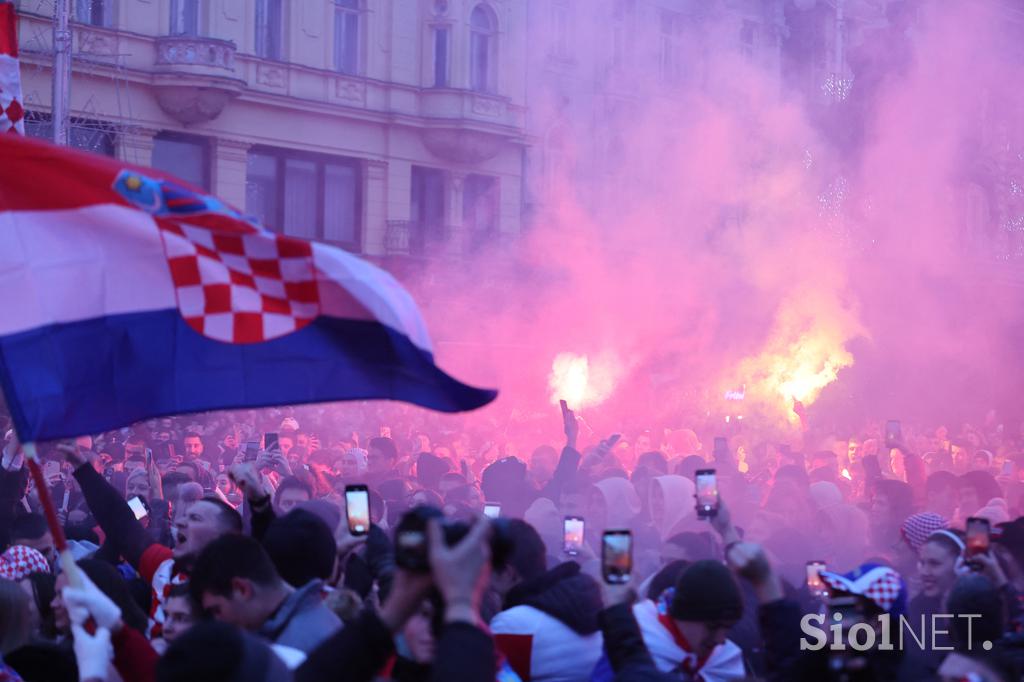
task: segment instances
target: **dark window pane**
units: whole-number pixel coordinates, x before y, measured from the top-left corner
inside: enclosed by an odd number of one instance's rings
[[[328,241],[349,245],[356,245],[359,239],[358,228],[358,168],[354,165],[328,163],[324,168],[324,239]]]
[[[422,253],[431,245],[442,241],[446,232],[445,225],[445,181],[443,171],[415,166],[412,169],[411,210],[413,223],[409,240],[412,253]]]
[[[277,165],[277,159],[272,155],[250,151],[247,162],[246,193],[246,212],[254,217],[267,228],[280,232],[279,217],[279,189]]]
[[[282,9],[281,0],[256,0],[256,51],[257,55],[265,58],[279,60],[282,55]]]
[[[476,91],[485,92],[489,90],[489,61],[490,37],[485,34],[474,32],[471,36],[471,88]]]
[[[69,141],[73,148],[109,156],[114,156],[114,134],[110,125],[100,121],[85,119],[72,118],[70,122]],[[26,113],[25,120],[25,131],[27,136],[53,141],[53,129],[51,115],[31,111]]]
[[[336,9],[334,33],[335,39],[334,48],[335,68],[344,73],[353,74],[357,73],[358,67],[359,31],[359,14],[350,10]]]
[[[75,0],[74,9],[74,19],[79,22],[99,26],[110,26],[109,0]]]
[[[317,175],[317,164],[312,161],[300,159],[285,159],[284,212],[283,230],[285,234],[311,239],[318,236],[317,203],[318,186]]]
[[[153,167],[169,173],[191,184],[209,191],[208,173],[209,163],[208,148],[204,139],[191,139],[168,136],[157,136],[154,140],[152,163]]]
[[[199,0],[172,0],[171,11],[171,35],[198,35],[199,15]]]
[[[478,5],[473,11],[471,15],[471,28],[485,31],[489,31],[493,30],[493,25],[489,11],[482,6]]]
[[[434,31],[434,87],[446,87],[448,84],[448,28],[436,28]]]

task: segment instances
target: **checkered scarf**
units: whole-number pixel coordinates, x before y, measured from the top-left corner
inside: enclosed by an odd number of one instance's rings
[[[16,545],[7,549],[0,557],[0,578],[16,581],[34,573],[50,573],[50,567],[43,555],[35,549],[22,545]]]
[[[901,526],[901,535],[911,549],[917,552],[931,534],[936,531],[949,528],[949,521],[937,514],[929,512],[923,512],[908,517]]]
[[[907,600],[907,592],[905,584],[899,573],[890,567],[874,564],[865,564],[850,572],[842,574],[826,571],[821,571],[821,578],[833,591],[853,595],[859,595],[869,600],[885,612],[895,616],[901,615],[905,611]]]

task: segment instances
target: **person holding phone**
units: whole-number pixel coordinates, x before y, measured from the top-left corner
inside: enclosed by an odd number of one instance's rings
[[[681,574],[673,587],[665,591],[657,604],[649,599],[632,606],[632,613],[655,668],[662,673],[677,674],[684,670],[694,679],[715,682],[745,678],[745,670],[742,650],[728,638],[728,632],[743,615],[743,600],[740,588],[729,569],[719,561],[701,560],[690,564]],[[617,671],[612,662],[620,645],[617,641],[608,641],[605,646],[611,650],[598,664],[591,679],[597,681],[611,680]]]
[[[493,618],[490,624],[498,649],[504,653],[511,667],[524,680],[564,680],[579,679],[582,671],[592,671],[601,654],[601,640],[597,618],[602,607],[600,586],[594,578],[583,572],[576,561],[568,561],[545,571],[547,549],[536,530],[524,521],[509,520],[508,529],[515,549],[508,566],[494,575],[492,585],[504,598],[504,609]]]

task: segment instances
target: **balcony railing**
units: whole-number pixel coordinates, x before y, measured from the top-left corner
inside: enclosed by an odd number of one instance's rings
[[[459,250],[453,238],[454,232],[449,225],[438,223],[426,223],[408,220],[389,220],[385,234],[385,250],[388,255],[400,255],[422,257],[438,257],[448,255],[457,255]]]

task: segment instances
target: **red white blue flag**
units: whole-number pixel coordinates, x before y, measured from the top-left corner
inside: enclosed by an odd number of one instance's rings
[[[155,171],[13,135],[1,135],[0,144],[0,380],[21,440],[47,440],[103,431],[155,416],[217,409],[359,399],[396,399],[443,411],[467,411],[492,401],[496,393],[463,385],[436,367],[424,321],[409,294],[386,272],[338,248],[279,235],[263,229],[223,203]]]

